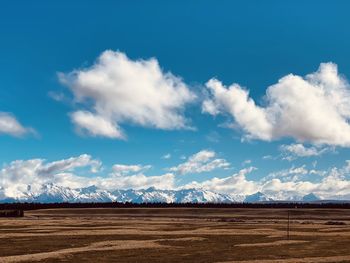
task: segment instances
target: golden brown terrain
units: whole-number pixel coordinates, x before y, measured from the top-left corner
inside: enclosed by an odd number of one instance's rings
[[[125,208],[95,209],[52,209],[28,211],[23,218],[0,218],[0,262],[162,262],[350,262],[350,210],[332,209],[291,209],[290,239],[287,241],[287,209],[183,208]]]

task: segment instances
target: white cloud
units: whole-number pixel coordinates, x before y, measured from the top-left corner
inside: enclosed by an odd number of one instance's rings
[[[322,63],[318,71],[303,77],[291,74],[280,79],[277,84],[267,87],[264,107],[257,105],[249,96],[249,92],[236,83],[226,88],[220,81],[213,79],[209,80],[206,85],[212,96],[203,102],[202,111],[214,115],[221,113],[228,113],[234,118],[235,122],[245,133],[245,138],[258,139],[269,141],[285,137],[291,137],[300,142],[309,142],[315,144],[323,144],[350,147],[350,90],[348,81],[338,74],[337,67],[334,63]]]
[[[252,160],[248,159],[246,161],[245,159],[242,163],[242,166],[248,165],[252,163]]]
[[[45,176],[59,172],[68,171],[72,171],[77,168],[82,167],[90,166],[90,171],[93,173],[97,173],[102,165],[100,161],[98,160],[92,159],[91,155],[83,154],[77,157],[73,157],[66,159],[65,159],[58,161],[51,162],[47,164],[42,166],[40,169],[40,173],[43,173]]]
[[[102,164],[99,160],[94,159],[89,155],[83,154],[79,156],[52,162],[47,162],[43,159],[20,160],[14,161],[4,166],[0,171],[0,187],[7,197],[19,197],[28,191],[28,187],[30,184],[30,190],[34,192],[40,190],[42,185],[48,183],[52,183],[71,188],[77,188],[95,185],[102,189],[114,190],[119,189],[136,189],[147,188],[152,186],[161,189],[171,189],[175,188],[174,183],[175,176],[170,173],[158,176],[146,176],[141,173],[152,166],[130,165],[125,165],[117,164],[112,167],[112,173],[107,176],[96,176],[96,173],[99,172]],[[77,175],[77,168],[84,169],[84,175]],[[88,174],[87,167],[92,174]]]
[[[270,155],[265,155],[261,158],[264,160],[273,160],[276,158],[274,156]]]
[[[8,196],[16,196],[17,193],[26,189],[27,185],[31,185],[34,189],[45,183],[53,182],[70,184],[70,181],[65,181],[65,177],[69,177],[76,168],[90,167],[90,171],[93,173],[97,173],[101,165],[101,163],[97,160],[92,159],[89,155],[84,154],[79,156],[52,162],[46,163],[44,159],[18,160],[14,161],[9,164],[4,166],[0,171],[0,186],[5,189]]]
[[[340,168],[334,167],[324,171],[310,170],[306,169],[305,166],[295,167],[277,172],[272,173],[268,176],[259,182],[260,186],[262,192],[272,195],[280,199],[288,199],[294,196],[302,196],[310,193],[314,193],[324,199],[329,199],[338,198],[342,196],[350,196],[350,180],[349,176],[348,161],[346,165]]]
[[[314,193],[323,199],[329,199],[338,198],[342,196],[350,196],[350,181],[345,179],[340,178],[336,178],[331,175],[329,175],[323,178],[320,182],[313,182],[304,180],[296,181],[281,181],[281,179],[276,178],[269,181],[264,184],[261,191],[268,194],[275,196],[275,199],[286,200],[296,196],[303,196],[310,193]]]
[[[331,148],[327,147],[316,147],[314,146],[306,147],[302,144],[296,143],[297,144],[283,145],[280,146],[280,150],[282,151],[282,159],[285,159],[291,161],[296,159],[299,157],[306,157],[319,156],[327,152],[331,151]]]
[[[0,134],[5,134],[17,137],[25,136],[23,135],[30,133],[35,133],[34,129],[26,127],[23,126],[12,114],[4,112],[0,112]]]
[[[70,114],[72,120],[76,125],[77,130],[80,134],[85,132],[92,136],[99,136],[111,138],[117,138],[124,139],[125,137],[123,133],[120,129],[116,123],[112,123],[110,120],[106,119],[102,116],[93,114],[93,113],[86,111],[77,111]]]
[[[305,165],[303,165],[298,167],[292,166],[291,168],[280,170],[281,171],[272,172],[261,180],[265,182],[268,181],[272,179],[278,178],[282,180],[283,181],[296,181],[301,180],[302,177],[309,174],[309,170],[307,169],[306,169]]]
[[[205,150],[203,150],[189,157],[187,161],[174,167],[169,168],[169,171],[178,173],[178,174],[182,175],[192,173],[198,173],[207,172],[220,168],[224,169],[228,169],[230,165],[225,159],[215,158],[217,154],[213,151]]]
[[[350,161],[347,161],[345,166],[340,168],[333,167],[327,171],[321,171],[309,170],[302,166],[274,172],[259,180],[248,180],[246,176],[257,168],[252,167],[244,168],[237,173],[227,177],[221,178],[216,177],[202,182],[194,181],[183,186],[183,188],[201,188],[221,193],[244,195],[254,194],[259,191],[276,200],[290,200],[294,198],[298,199],[312,192],[323,199],[327,199],[350,198]]]
[[[208,135],[205,136],[206,140],[213,143],[216,143],[220,142],[220,135],[219,133],[215,131],[211,131]]]
[[[112,168],[113,172],[112,174],[116,176],[120,176],[125,175],[132,173],[139,173],[139,172],[147,170],[151,168],[151,165],[144,165],[146,166],[140,165],[130,165],[118,164],[114,164]]]
[[[4,165],[0,172],[0,185],[1,193],[8,197],[19,197],[28,191],[28,184],[31,192],[40,191],[42,184],[52,183],[71,188],[77,188],[95,185],[99,188],[108,190],[125,189],[144,189],[152,186],[161,189],[192,188],[202,188],[221,193],[245,195],[260,191],[275,199],[290,199],[294,197],[301,197],[310,193],[314,193],[324,199],[341,198],[350,197],[350,160],[346,161],[345,165],[339,168],[335,167],[322,171],[307,169],[305,165],[274,172],[258,180],[248,179],[247,175],[257,169],[253,167],[248,167],[231,176],[220,178],[215,177],[201,182],[196,181],[180,186],[175,186],[175,175],[171,173],[155,176],[147,176],[142,173],[151,166],[117,164],[112,167],[112,173],[106,176],[96,175],[100,170],[102,164],[99,160],[93,159],[88,155],[84,154],[79,156],[52,162],[47,162],[43,159],[19,160]],[[209,153],[200,153],[193,159],[210,161],[214,156]],[[78,168],[83,170],[83,175],[79,175]]]
[[[168,153],[164,155],[163,154],[162,159],[170,159],[171,158],[171,154],[169,153]]]
[[[154,187],[160,189],[175,189],[175,176],[171,173],[167,173],[162,175],[156,176],[147,176],[142,173],[119,175],[113,173],[108,176],[97,176],[93,177],[89,176],[81,176],[71,173],[63,173],[56,177],[60,180],[51,180],[55,183],[62,186],[73,188],[78,188],[85,187],[93,185],[101,189],[107,190],[130,189],[146,189],[150,187]]]
[[[184,188],[201,188],[212,191],[222,193],[237,194],[244,195],[248,194],[252,194],[259,191],[259,186],[256,182],[247,180],[245,176],[257,168],[252,167],[248,167],[241,170],[237,173],[231,176],[223,178],[219,178],[215,177],[211,179],[202,182],[198,182],[194,181],[184,186]]]
[[[186,105],[194,101],[195,96],[181,79],[168,72],[163,72],[155,58],[147,60],[131,60],[122,52],[104,51],[94,65],[89,68],[74,71],[68,74],[59,74],[60,81],[71,89],[77,102],[85,106],[89,110],[79,110],[71,114],[71,119],[76,126],[94,136],[102,136],[110,138],[125,138],[119,125],[123,123],[129,123],[140,126],[167,130],[180,129],[192,129],[183,113]]]
[[[133,175],[126,176],[122,176],[115,178],[108,177],[108,178],[99,177],[94,180],[90,180],[90,185],[93,184],[104,189],[114,190],[117,189],[145,189],[150,187],[154,187],[158,189],[175,189],[175,176],[171,173],[167,173],[163,175],[157,176],[146,176],[141,173]]]
[[[48,94],[49,97],[58,102],[61,102],[66,100],[66,98],[64,94],[64,93],[61,92],[49,91]]]

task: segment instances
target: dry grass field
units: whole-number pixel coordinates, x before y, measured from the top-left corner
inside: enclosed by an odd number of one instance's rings
[[[23,218],[0,218],[0,262],[350,262],[350,210],[330,209],[291,209],[290,231],[290,239],[287,241],[287,209],[242,209],[210,208],[125,208],[95,209],[52,209],[28,211]]]

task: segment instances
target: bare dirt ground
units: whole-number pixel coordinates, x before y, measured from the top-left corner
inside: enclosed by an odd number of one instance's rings
[[[332,209],[291,209],[290,240],[287,239],[287,209],[237,209],[215,208],[124,208],[94,209],[56,209],[38,210],[26,212],[24,218],[0,218],[0,262],[263,262],[350,262],[350,210]]]

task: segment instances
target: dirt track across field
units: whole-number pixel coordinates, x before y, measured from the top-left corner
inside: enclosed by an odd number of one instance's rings
[[[0,218],[0,262],[195,262],[302,262],[350,262],[350,210],[332,209],[290,209],[290,238],[287,240],[287,209],[187,208],[121,208],[101,209],[94,208],[90,209],[51,209],[26,212],[24,218]]]

